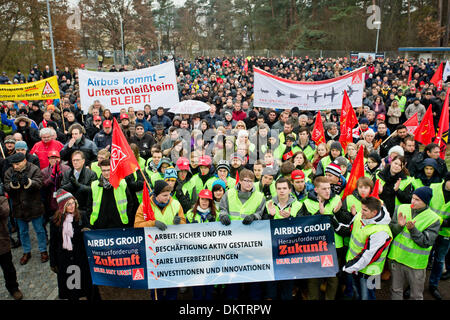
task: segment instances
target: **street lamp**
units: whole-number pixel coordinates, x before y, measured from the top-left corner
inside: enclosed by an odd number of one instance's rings
[[[52,59],[53,65],[53,69],[54,75],[57,75],[56,71],[56,67],[55,56],[53,39],[52,28],[51,16],[50,11],[50,7],[49,0],[46,1],[47,6],[47,10],[49,25],[49,33],[51,45]]]
[[[376,25],[377,32],[376,43],[375,53],[379,52],[378,51],[378,48],[379,34],[381,26],[381,21],[374,21],[373,24]]]
[[[122,66],[126,65],[125,64],[125,57],[124,46],[123,29],[123,21],[122,16],[119,16],[121,28],[121,40],[122,56]]]

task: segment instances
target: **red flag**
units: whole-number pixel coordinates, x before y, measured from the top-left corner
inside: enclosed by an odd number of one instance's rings
[[[413,135],[419,124],[418,120],[418,116],[417,111],[413,116],[406,121],[405,120],[404,124],[407,128],[408,133],[412,134]]]
[[[248,74],[248,61],[249,60],[245,59],[244,68],[245,73]]]
[[[356,157],[352,165],[352,167],[349,178],[346,185],[342,199],[343,200],[349,195],[351,195],[356,188],[357,184],[357,180],[365,175],[364,162],[364,148],[362,144],[359,149]]]
[[[450,88],[448,88],[446,94],[446,98],[445,98],[441,112],[440,118],[439,122],[437,135],[434,141],[434,143],[435,143],[440,146],[440,157],[445,160],[445,156],[447,144],[448,143],[449,123],[449,100]]]
[[[442,61],[438,68],[435,72],[433,76],[430,81],[432,83],[435,85],[438,91],[442,90],[443,78],[443,63]]]
[[[315,142],[316,146],[322,143],[326,143],[323,124],[320,111],[318,111],[313,129],[311,135],[311,139]]]
[[[414,67],[410,66],[409,71],[408,81],[407,84],[409,85],[412,79],[412,76],[413,68]]]
[[[377,179],[373,188],[372,192],[369,196],[375,197],[375,198],[379,199],[379,186],[380,184],[379,179]]]
[[[432,105],[430,104],[421,122],[417,128],[414,134],[415,136],[415,140],[425,145],[427,145],[431,143],[433,138],[435,137],[435,131],[433,122]]]
[[[147,221],[151,220],[155,220],[155,215],[153,210],[151,206],[151,202],[148,187],[147,189],[147,184],[148,183],[144,182],[143,195],[142,201],[143,207],[143,212],[144,220]]]
[[[343,101],[342,106],[340,118],[340,136],[339,141],[346,153],[346,148],[348,143],[353,142],[352,131],[354,127],[358,122],[357,118],[352,106],[349,98],[346,91],[344,91]]]
[[[130,147],[116,119],[114,117],[114,122],[112,140],[110,161],[110,182],[112,186],[116,189],[119,185],[121,180],[127,176],[133,173],[140,168],[135,156]]]
[[[240,179],[239,178],[239,171],[236,171],[236,181],[235,185],[237,185],[238,184]]]

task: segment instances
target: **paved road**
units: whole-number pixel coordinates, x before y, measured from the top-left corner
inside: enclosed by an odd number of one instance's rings
[[[58,295],[56,275],[50,269],[49,262],[41,263],[39,250],[37,248],[37,239],[31,224],[30,227],[30,235],[32,246],[32,257],[26,265],[22,266],[19,261],[23,253],[21,247],[12,250],[13,260],[17,273],[19,286],[24,296],[24,300],[58,300]],[[381,289],[376,292],[378,300],[390,300],[390,295],[389,289],[390,285],[390,281],[381,281]],[[0,268],[0,300],[13,300],[6,289],[4,283],[3,273]],[[441,294],[445,300],[450,300],[450,279],[445,281],[440,281],[440,288]],[[191,289],[184,294],[180,294],[179,299],[191,299]],[[424,300],[435,300],[428,292],[426,284],[424,295]]]

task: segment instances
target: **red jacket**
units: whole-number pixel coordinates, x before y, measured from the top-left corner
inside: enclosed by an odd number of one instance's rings
[[[30,154],[34,154],[39,158],[40,168],[41,170],[49,166],[48,155],[49,151],[56,151],[60,152],[63,149],[64,145],[60,142],[56,140],[52,140],[46,144],[42,141],[39,142],[34,145],[30,152]]]
[[[243,111],[242,110],[238,111],[233,110],[232,115],[232,119],[236,121],[243,121],[247,116],[247,114]]]

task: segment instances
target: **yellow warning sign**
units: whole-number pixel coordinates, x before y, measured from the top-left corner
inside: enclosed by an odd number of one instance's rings
[[[32,100],[60,99],[60,95],[58,83],[57,76],[54,76],[43,80],[22,84],[0,85],[0,101]]]

